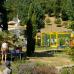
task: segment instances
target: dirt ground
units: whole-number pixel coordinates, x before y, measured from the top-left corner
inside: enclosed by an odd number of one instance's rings
[[[72,61],[70,57],[64,53],[60,52],[59,53],[55,52],[57,53],[52,53],[52,56],[50,53],[51,53],[48,49],[48,51],[46,50],[36,50],[34,56],[32,57],[27,57],[28,59],[23,60],[23,62],[27,61],[28,62],[39,62],[37,63],[41,62],[39,63],[44,63],[57,67],[59,67],[67,65],[74,65],[74,61]],[[12,64],[17,64],[15,60],[15,63],[14,60]],[[1,66],[0,68],[1,70]],[[1,74],[1,73],[0,72],[0,74]]]
[[[45,63],[56,66],[61,66],[74,64],[74,60],[73,62],[69,55],[67,55],[64,53],[59,53],[61,52],[57,53],[52,53],[48,51],[36,51],[34,57],[30,57],[29,60],[29,61],[36,62],[41,62]]]

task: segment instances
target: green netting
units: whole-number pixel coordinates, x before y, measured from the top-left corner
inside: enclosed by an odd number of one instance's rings
[[[51,44],[56,44],[56,34],[51,34],[51,38],[50,39],[50,34],[42,33],[42,38],[41,36],[37,37],[37,42],[35,43],[39,46],[42,46],[40,45],[45,46],[50,46],[50,44],[53,45]],[[58,38],[57,39],[59,46],[65,45],[63,46],[69,46],[70,36],[70,34],[58,34]],[[42,43],[42,44],[41,45],[41,43]]]
[[[58,42],[61,47],[61,45],[68,46],[69,46],[70,36],[70,34],[59,34],[58,37]]]
[[[36,45],[41,46],[41,36],[37,36],[37,40]]]
[[[50,35],[48,34],[42,34],[42,46],[49,46],[50,44]]]
[[[51,34],[50,44],[53,45],[57,44],[56,43],[56,34]]]

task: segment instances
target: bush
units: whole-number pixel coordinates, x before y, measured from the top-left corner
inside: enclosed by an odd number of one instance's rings
[[[46,24],[49,25],[53,25],[49,22],[51,22],[49,18],[45,20]]]
[[[59,18],[58,17],[55,21],[56,24],[61,24],[61,19]]]
[[[74,47],[69,47],[71,48],[68,48],[63,51],[67,52],[65,53],[70,56],[73,61],[74,59]]]
[[[12,32],[6,31],[1,31],[0,34],[0,48],[1,46],[1,45],[5,39],[8,43],[9,47],[13,45],[12,44],[14,37],[13,38],[14,34]]]
[[[70,51],[70,55],[72,59],[73,61],[74,59],[74,47],[72,47]]]
[[[70,67],[65,67],[61,69],[60,74],[74,74],[74,66]]]
[[[74,21],[73,21],[69,24],[69,28],[73,30],[74,32]]]
[[[19,66],[18,70],[18,74],[57,74],[57,72],[55,71],[57,71],[55,67],[53,66],[49,66],[45,64],[39,64],[33,63],[29,63],[27,64],[23,64]]]
[[[63,24],[63,26],[67,26],[68,25],[68,21],[64,21]]]
[[[64,11],[62,11],[62,19],[63,21],[67,21],[69,18],[68,14]]]
[[[58,69],[53,66],[48,66],[50,65],[42,63],[38,62],[35,63],[33,62],[28,61],[30,62],[26,61],[21,61],[23,62],[19,61],[16,61],[13,65],[12,70],[12,74],[74,74],[74,66],[69,66],[71,67],[67,66],[69,67],[61,67],[58,72]],[[15,63],[16,63],[16,64],[15,65]]]

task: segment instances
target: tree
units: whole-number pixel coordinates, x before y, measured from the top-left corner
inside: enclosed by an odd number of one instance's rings
[[[2,30],[8,30],[7,17],[7,11],[5,7],[2,5],[4,5],[4,1],[6,0],[0,0],[0,20],[1,18],[0,26],[2,26]]]
[[[29,56],[33,54],[34,53],[35,45],[35,38],[37,31],[38,28],[39,30],[42,26],[43,24],[44,26],[43,21],[43,16],[44,16],[42,11],[40,5],[33,3],[31,3],[29,9],[28,16],[27,29],[27,44],[28,42],[27,47],[27,55]],[[34,4],[35,4],[35,5],[34,6]]]
[[[12,14],[14,13],[12,12],[16,13],[12,16],[12,18],[16,16],[18,14],[19,19],[21,19],[21,23],[24,24],[28,25],[27,26],[27,27],[26,30],[27,28],[26,32],[27,36],[26,34],[27,38],[27,49],[26,53],[27,51],[27,56],[31,56],[34,52],[35,46],[35,38],[37,31],[37,29],[42,29],[40,28],[44,27],[44,21],[43,23],[44,17],[44,11],[43,11],[41,6],[39,2],[36,0],[7,0],[7,3],[6,1],[5,5],[7,9],[7,10],[11,11],[13,11],[9,13]],[[15,2],[14,3],[14,4],[11,3]]]
[[[56,17],[60,17],[61,11],[61,0],[56,0],[55,11],[55,15]]]
[[[72,0],[62,0],[61,4],[62,6],[62,19],[65,20],[72,20],[74,16],[74,13],[72,12],[74,12],[72,4]]]
[[[37,32],[37,29],[40,29],[44,27],[44,14],[46,14],[46,13],[50,15],[53,13],[55,13],[55,16],[59,17],[63,17],[61,18],[66,21],[67,20],[73,20],[74,18],[74,6],[73,2],[72,4],[73,0],[8,0],[4,3],[4,7],[5,6],[7,11],[8,11],[9,14],[8,15],[9,20],[10,20],[15,17],[17,16],[17,13],[20,20],[21,18],[21,24],[25,25],[26,23],[27,27],[26,29],[27,39],[27,43],[28,41],[27,48],[27,55],[29,55],[35,52],[34,51],[35,46],[34,48],[35,44],[35,36]],[[62,14],[61,16],[59,15]]]

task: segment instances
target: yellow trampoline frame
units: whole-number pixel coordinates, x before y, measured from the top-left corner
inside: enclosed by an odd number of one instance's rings
[[[52,32],[46,33],[42,32],[40,35],[41,39],[41,46],[44,46],[42,44],[43,40],[42,42],[42,36],[43,34],[47,34],[50,35],[50,40],[51,38],[51,37],[54,33],[56,37],[55,36],[56,42],[56,44],[52,45],[50,42],[50,47],[58,47],[59,46],[58,39],[58,35],[61,34],[70,34],[70,38],[72,35],[74,38],[74,34],[66,32],[59,32],[61,33],[56,32]],[[36,36],[36,43],[37,41],[37,34]]]

